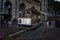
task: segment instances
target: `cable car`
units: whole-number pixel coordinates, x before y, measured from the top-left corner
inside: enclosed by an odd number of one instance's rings
[[[33,29],[39,25],[43,23],[42,22],[44,19],[44,15],[43,15],[33,7],[26,10],[22,11],[19,12],[18,25],[27,27],[31,29]]]

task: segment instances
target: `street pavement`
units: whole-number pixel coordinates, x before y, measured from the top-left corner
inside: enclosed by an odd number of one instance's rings
[[[22,34],[16,38],[15,37],[16,40],[23,39],[27,39],[25,40],[30,39],[39,39],[45,36],[47,32],[48,32],[54,29],[53,25],[54,27],[54,21],[52,21],[52,25],[50,25],[50,26],[47,31],[47,26],[45,21],[43,24],[44,25],[41,25],[37,28],[33,30],[28,31]]]
[[[47,29],[46,22],[42,25],[41,24],[38,28],[31,30],[26,31],[22,33],[16,32],[18,33],[20,34],[18,34],[14,36],[14,35],[11,37],[6,37],[2,39],[5,40],[60,40],[60,28],[58,28],[54,27],[54,22],[52,20],[52,26],[51,24],[48,30],[45,29]]]
[[[30,39],[34,38],[32,39],[36,38],[41,37],[43,34],[45,30],[45,27],[43,26],[39,26],[38,28],[28,31],[20,35],[21,36],[16,38],[16,39],[20,38],[25,39],[23,38],[27,39],[26,38]]]
[[[46,27],[44,25],[40,25],[38,28],[31,30],[28,31],[26,30],[25,32],[22,33],[19,33],[23,29],[20,30],[20,28],[17,28],[17,27],[11,27],[10,29],[5,29],[5,30],[2,30],[4,33],[3,33],[5,36],[3,37],[3,39],[7,39],[8,38],[8,40],[10,39],[12,40],[12,39],[19,39],[19,38],[22,38],[23,39],[23,38],[27,38],[30,39],[30,38],[33,38],[34,39],[35,38],[41,37],[45,30]],[[16,33],[18,33],[17,35]],[[14,35],[15,33],[16,35]],[[11,35],[13,35],[12,37]],[[11,37],[9,37],[10,35]],[[19,31],[19,32],[18,31]]]
[[[49,28],[49,30],[46,30],[45,24],[44,26],[40,26],[40,27],[32,31],[29,31],[25,33],[23,35],[19,35],[21,36],[14,39],[15,40],[21,40],[19,39],[24,40],[60,40],[60,28],[56,28],[54,25],[54,21],[52,21],[52,24]],[[40,30],[40,28],[41,28],[41,29]]]
[[[45,40],[60,40],[60,28],[54,28],[54,29],[47,32],[42,38]]]

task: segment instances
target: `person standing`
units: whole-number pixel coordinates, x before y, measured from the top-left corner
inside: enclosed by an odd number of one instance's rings
[[[49,21],[47,21],[47,31],[49,28]]]

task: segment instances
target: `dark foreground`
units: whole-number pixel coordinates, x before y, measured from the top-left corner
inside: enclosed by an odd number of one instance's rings
[[[46,30],[46,25],[42,25],[37,28],[32,30],[28,30],[27,32],[27,30],[21,33],[19,33],[18,30],[19,31],[23,30],[21,28],[17,28],[5,29],[3,30],[2,28],[2,31],[0,33],[2,34],[2,38],[0,38],[0,40],[60,40],[60,28],[56,28],[55,26],[54,29],[52,24],[51,28],[48,29],[50,30]],[[16,31],[17,33],[18,31],[18,33],[19,34],[17,34],[9,37],[9,35],[13,34],[14,33],[15,33]]]

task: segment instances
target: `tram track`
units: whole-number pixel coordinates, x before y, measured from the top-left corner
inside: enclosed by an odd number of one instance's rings
[[[19,33],[19,31],[13,34],[10,34],[13,36],[8,35],[11,37],[8,37],[13,39],[22,38],[28,38],[33,37],[34,39],[34,36],[39,37],[38,35],[40,35],[40,37],[43,33],[45,28],[38,26],[40,27],[33,30],[28,30],[30,31],[25,30],[24,32]],[[42,29],[41,30],[41,28],[42,28]],[[43,31],[42,32],[42,30],[43,30]],[[14,34],[15,34],[15,35],[14,36]]]
[[[19,37],[22,37],[25,36],[25,34],[29,34],[30,36],[31,32],[34,33],[34,31],[38,30],[38,28],[40,28],[41,25],[39,25],[37,28],[35,28],[32,30],[30,28],[25,28],[25,29],[24,28],[22,29],[22,28],[17,27],[12,29],[11,31],[9,31],[5,33],[10,33],[8,35],[6,35],[6,38],[8,38],[8,39],[14,39]],[[14,33],[14,30],[16,30]],[[33,34],[32,34],[34,36]],[[21,26],[20,26],[21,27]],[[13,30],[14,29],[14,30]],[[17,29],[17,30],[16,29]],[[21,30],[20,29],[21,29]],[[13,31],[12,30],[13,30]]]

